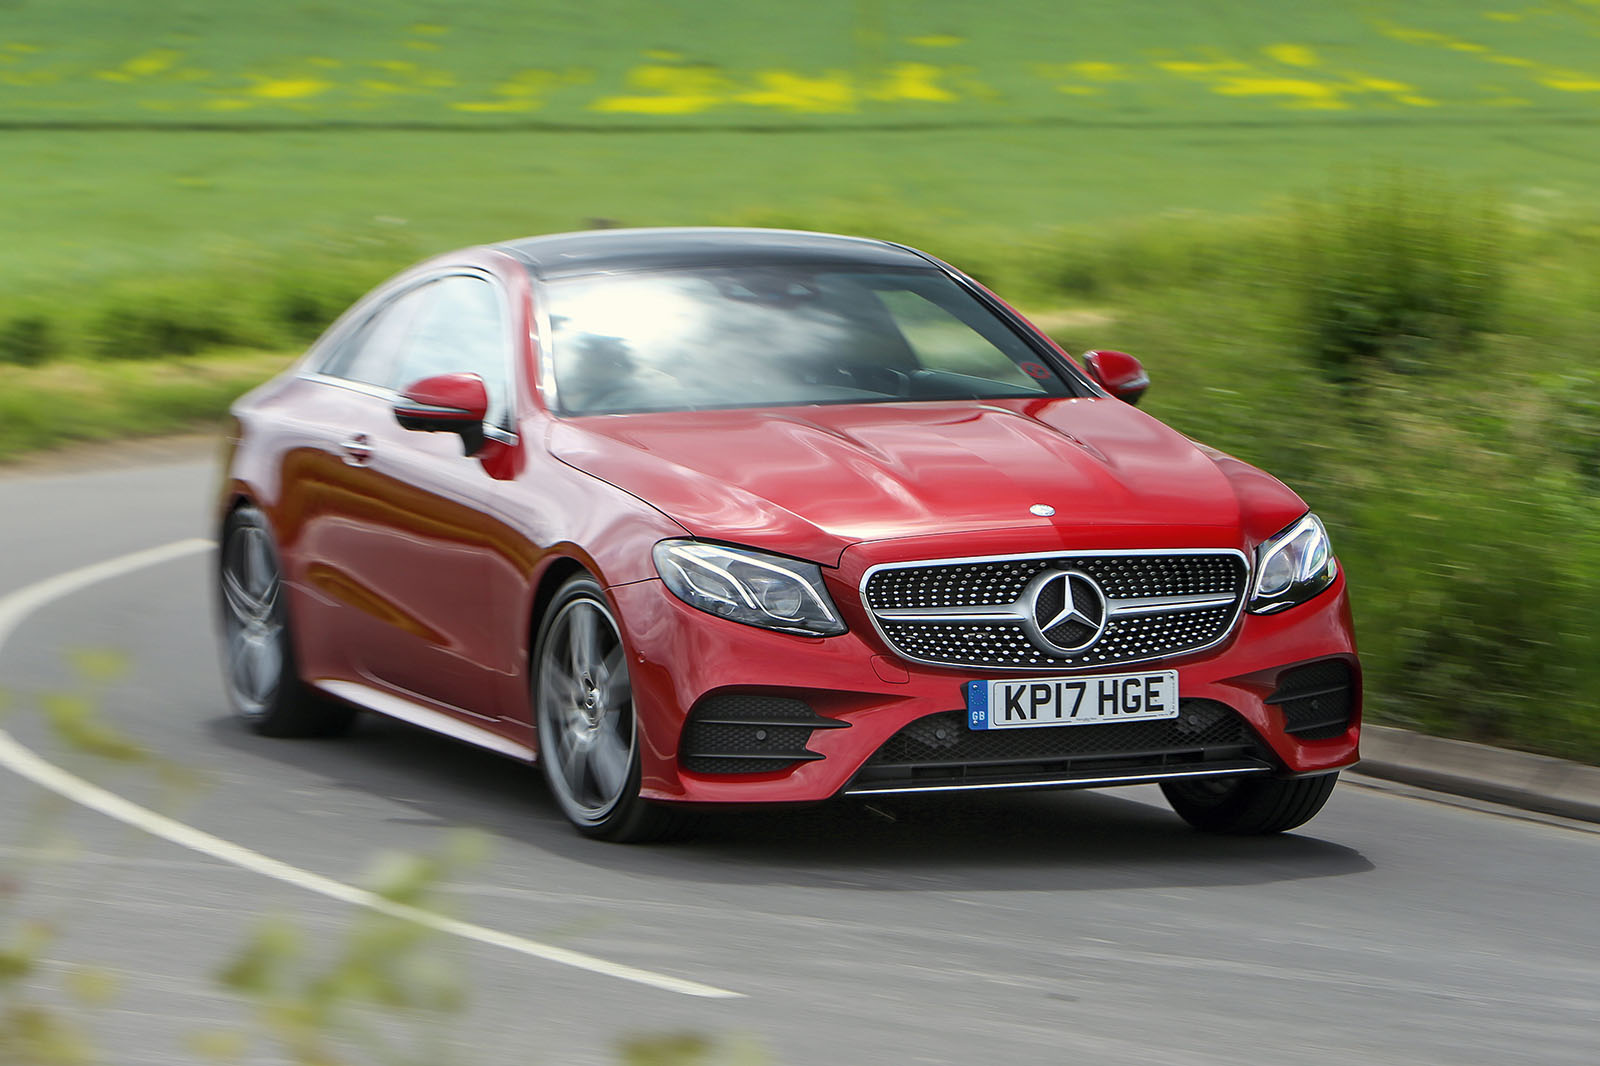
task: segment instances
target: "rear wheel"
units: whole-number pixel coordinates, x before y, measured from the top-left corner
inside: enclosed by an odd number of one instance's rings
[[[598,583],[585,574],[567,581],[557,593],[542,623],[534,657],[533,695],[542,770],[553,795],[566,818],[584,835],[623,843],[654,839],[666,833],[676,823],[675,813],[639,798],[641,767],[637,726],[626,654],[619,629]]]
[[[1210,832],[1237,835],[1259,835],[1279,833],[1300,826],[1316,815],[1327,801],[1337,781],[1337,772],[1323,775],[1286,779],[1255,776],[1162,782],[1161,789],[1175,812],[1195,828]]]
[[[347,731],[356,712],[316,693],[300,680],[295,666],[279,558],[265,516],[255,506],[245,505],[230,514],[223,532],[218,573],[223,651],[222,670],[225,690],[236,713],[259,734],[283,737],[331,736]]]

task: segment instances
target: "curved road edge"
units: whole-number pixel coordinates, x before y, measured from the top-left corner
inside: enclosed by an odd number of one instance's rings
[[[470,923],[392,900],[388,897],[296,867],[133,803],[51,763],[0,729],[0,767],[79,805],[200,854],[340,902],[360,906],[443,933],[516,952],[523,955],[676,994],[707,999],[743,999],[742,993],[619,963]],[[190,538],[111,558],[49,577],[0,595],[0,650],[32,612],[96,584],[160,564],[214,549],[213,542],[202,538]]]
[[[1392,727],[1364,723],[1362,730],[1362,761],[1349,772],[1447,793],[1588,822],[1600,823],[1600,768],[1567,760],[1422,734]]]

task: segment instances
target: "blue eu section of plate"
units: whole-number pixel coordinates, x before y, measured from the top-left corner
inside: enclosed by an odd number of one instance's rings
[[[976,680],[965,683],[968,712],[968,724],[970,730],[986,730],[990,727],[988,723],[989,707],[989,684],[985,681]]]

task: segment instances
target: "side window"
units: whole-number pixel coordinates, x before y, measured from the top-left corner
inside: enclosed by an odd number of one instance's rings
[[[487,423],[509,429],[511,423],[508,352],[500,299],[493,284],[474,276],[457,275],[435,281],[415,291],[426,299],[412,320],[398,359],[398,371],[391,387],[400,388],[423,377],[456,372],[475,372],[483,378],[489,399]]]
[[[1039,381],[1033,379],[1018,365],[1034,359],[1032,353],[1017,339],[991,326],[987,337],[949,311],[914,291],[902,289],[880,291],[878,295],[914,351],[920,364],[928,370],[972,376],[1036,391],[1043,391]]]
[[[398,368],[396,361],[412,321],[424,302],[425,288],[410,290],[384,304],[342,340],[335,352],[323,364],[321,372],[328,375],[387,388],[395,388]]]

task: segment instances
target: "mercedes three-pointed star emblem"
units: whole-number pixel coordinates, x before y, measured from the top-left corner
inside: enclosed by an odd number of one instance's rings
[[[1108,604],[1104,592],[1092,577],[1080,571],[1047,570],[1031,581],[1025,596],[1030,606],[1026,629],[1030,638],[1043,650],[1054,655],[1074,655],[1085,651],[1097,641],[1103,632],[1108,618]]]

